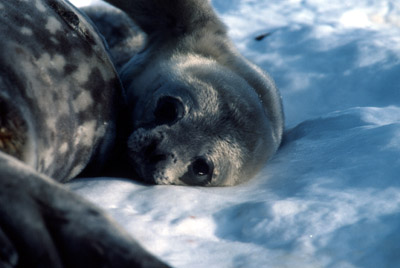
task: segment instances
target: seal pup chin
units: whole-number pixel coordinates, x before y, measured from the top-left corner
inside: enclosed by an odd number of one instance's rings
[[[119,71],[126,93],[129,116],[134,125],[127,144],[131,162],[140,177],[150,183],[187,185],[218,186],[234,185],[247,180],[256,174],[265,163],[277,150],[282,138],[284,119],[280,95],[272,79],[263,71],[240,55],[227,36],[226,28],[214,12],[208,0],[177,0],[173,1],[153,0],[106,0],[111,4],[124,11],[147,35],[147,40],[141,52],[133,56]]]

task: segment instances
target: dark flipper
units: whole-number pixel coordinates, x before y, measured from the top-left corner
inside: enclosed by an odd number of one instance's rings
[[[90,6],[82,8],[81,9],[94,23],[107,42],[113,61],[117,70],[120,70],[122,66],[141,50],[145,42],[146,36],[140,28],[123,12],[115,7],[103,5],[98,5],[96,6]]]
[[[11,265],[18,261],[18,267],[168,267],[149,254],[142,248],[124,231],[106,215],[102,211],[47,177],[36,172],[17,160],[0,152],[0,244],[2,248],[0,255],[0,262]]]

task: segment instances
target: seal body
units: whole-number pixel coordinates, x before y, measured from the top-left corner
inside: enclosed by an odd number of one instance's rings
[[[174,1],[148,0],[125,1],[121,0],[106,0],[123,11],[146,33],[145,43],[138,54],[135,50],[119,69],[120,76],[126,92],[128,108],[127,113],[128,119],[133,125],[127,144],[131,164],[142,179],[150,183],[167,184],[214,186],[233,185],[247,180],[253,176],[277,150],[281,142],[284,122],[281,100],[278,90],[269,75],[240,55],[228,37],[226,29],[213,10],[208,0],[178,0]],[[102,30],[105,21],[89,11],[89,15],[99,27],[106,39],[114,43],[117,37],[112,33],[118,31]],[[120,17],[120,25],[133,25],[125,15]],[[118,51],[112,49],[115,58],[120,58]],[[115,11],[110,17],[116,20]]]
[[[67,2],[61,1],[4,1],[0,7],[0,44],[1,48],[0,55],[0,103],[2,103],[0,118],[0,150],[15,156],[36,170],[60,181],[65,181],[77,175],[95,155],[101,158],[106,156],[106,152],[112,145],[114,130],[114,121],[116,103],[121,91],[117,75],[102,42],[96,31],[79,12],[75,11]]]
[[[124,231],[102,211],[57,183],[66,181],[76,176],[90,163],[97,166],[104,163],[114,142],[115,130],[115,118],[121,97],[121,84],[102,39],[87,18],[67,1],[61,0],[14,0],[0,2],[0,250],[0,267],[167,267],[144,250]]]

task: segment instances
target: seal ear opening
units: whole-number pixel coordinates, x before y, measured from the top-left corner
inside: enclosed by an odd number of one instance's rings
[[[184,106],[181,101],[173,97],[166,96],[161,98],[160,98],[157,103],[156,110],[155,108],[154,114],[157,126],[158,125],[164,125],[162,124],[172,125],[181,119],[184,115],[185,110]]]

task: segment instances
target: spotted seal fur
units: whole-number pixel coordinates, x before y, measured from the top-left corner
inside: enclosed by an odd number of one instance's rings
[[[168,267],[143,249],[123,230],[101,210],[69,191],[58,183],[70,180],[83,170],[89,162],[96,166],[104,164],[115,140],[115,118],[121,97],[121,85],[101,37],[86,17],[67,1],[61,0],[14,0],[0,2],[0,190],[0,267]]]

